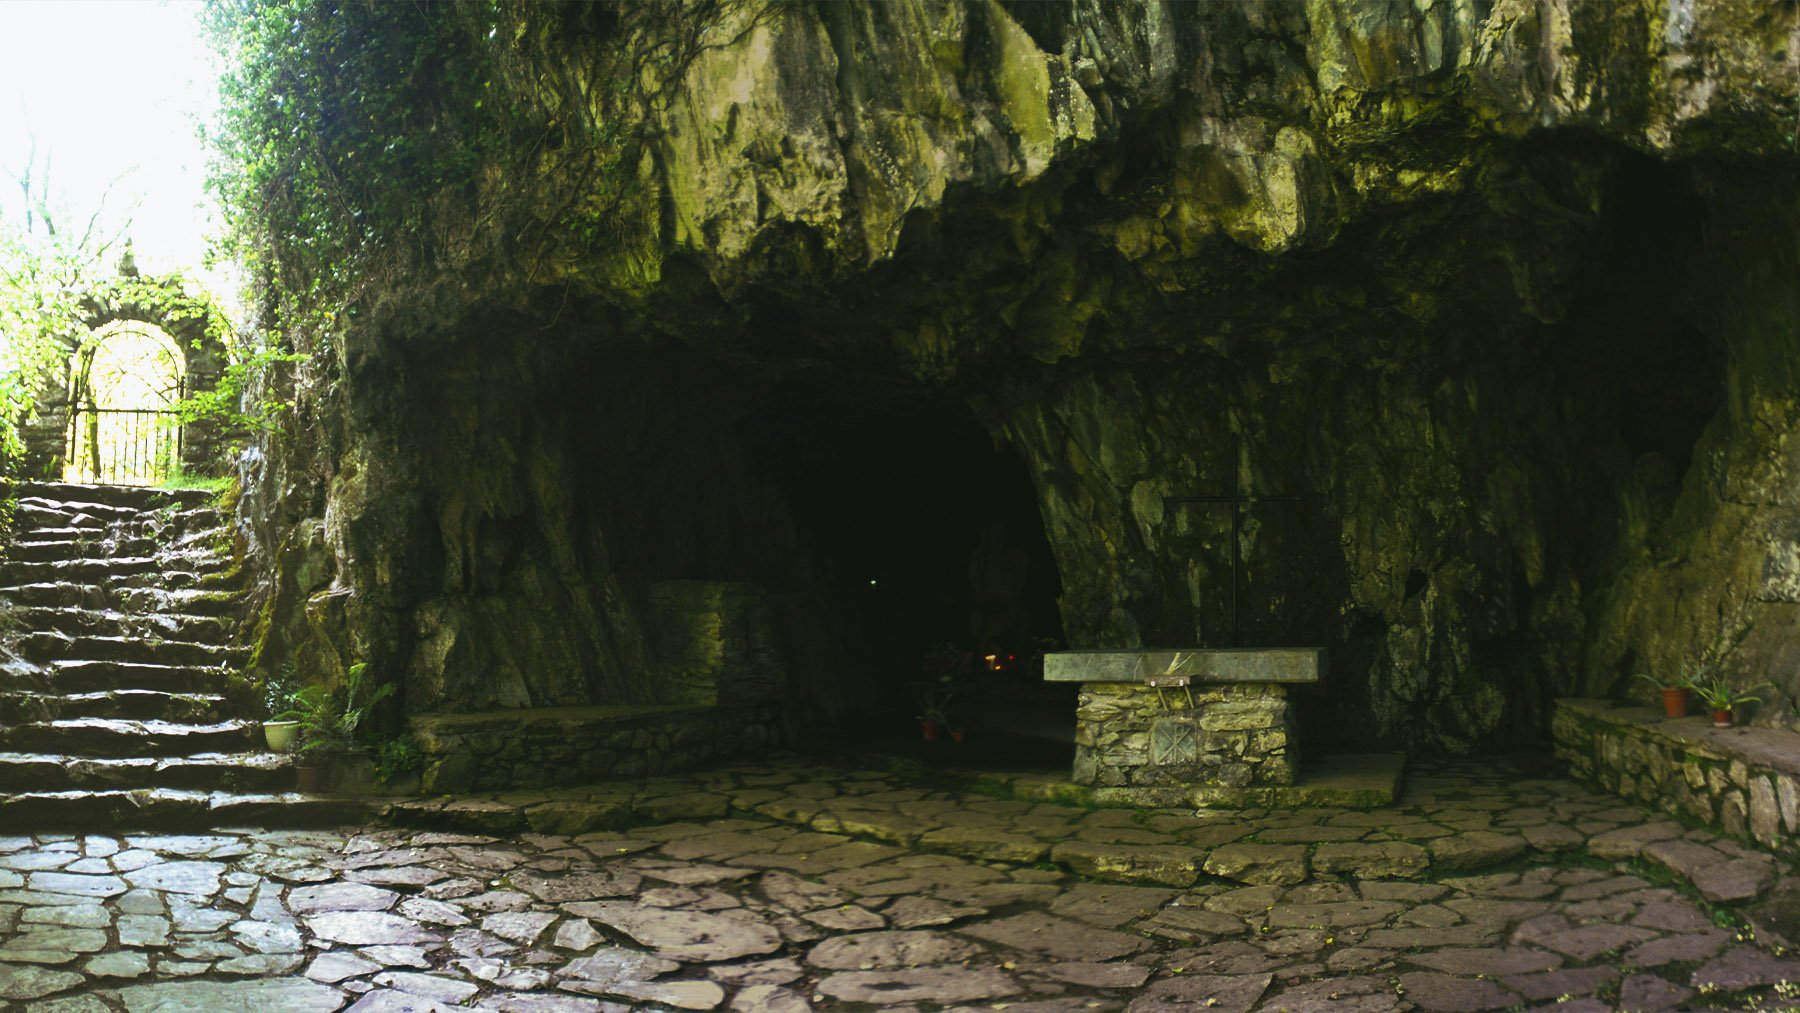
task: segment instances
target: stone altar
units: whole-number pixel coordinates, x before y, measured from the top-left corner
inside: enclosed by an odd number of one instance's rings
[[[1326,667],[1324,648],[1236,648],[1180,650],[1087,650],[1055,653],[1045,656],[1045,681],[1084,683],[1078,695],[1074,782],[1109,788],[1200,786],[1237,788],[1293,785],[1298,765],[1286,684],[1318,683]]]

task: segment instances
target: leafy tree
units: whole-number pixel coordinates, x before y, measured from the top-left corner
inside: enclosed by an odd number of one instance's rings
[[[33,141],[24,167],[10,174],[22,197],[16,217],[0,217],[0,463],[9,471],[23,456],[20,423],[31,416],[39,393],[62,382],[69,357],[86,332],[84,300],[105,272],[103,260],[123,234],[124,226],[110,233],[102,229],[104,197],[78,230],[65,226],[66,215],[52,201],[49,156],[40,157]]]

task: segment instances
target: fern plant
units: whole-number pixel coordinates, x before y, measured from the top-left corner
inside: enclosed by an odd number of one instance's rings
[[[309,685],[289,695],[290,708],[275,719],[297,721],[300,726],[300,753],[345,752],[357,744],[359,732],[374,707],[393,694],[395,687],[390,683],[372,687],[366,679],[367,665],[360,662],[350,666],[342,686],[331,689],[318,685]]]

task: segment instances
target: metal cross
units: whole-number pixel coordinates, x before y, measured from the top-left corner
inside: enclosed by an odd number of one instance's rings
[[[1177,504],[1229,505],[1231,522],[1231,646],[1240,646],[1240,619],[1239,612],[1241,557],[1240,535],[1244,507],[1261,503],[1289,503],[1300,502],[1305,498],[1297,495],[1286,496],[1256,495],[1245,491],[1248,477],[1244,472],[1239,447],[1239,435],[1234,432],[1231,437],[1231,453],[1233,465],[1233,483],[1230,495],[1175,497],[1164,497],[1165,518],[1170,505]]]

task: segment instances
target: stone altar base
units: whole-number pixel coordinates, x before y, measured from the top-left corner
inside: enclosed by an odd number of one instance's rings
[[[1078,700],[1073,781],[1098,789],[1173,789],[1190,794],[1198,789],[1233,790],[1294,785],[1298,764],[1291,714],[1284,684],[1318,682],[1326,657],[1321,648],[1270,648],[1266,649],[1098,650],[1062,652],[1046,656],[1045,680],[1083,683]]]
[[[1232,684],[1168,690],[1127,683],[1090,683],[1081,689],[1077,707],[1076,754],[1072,780],[1097,787],[1183,786],[1205,785],[1229,788],[1294,784],[1297,766],[1291,715],[1284,688],[1275,684]]]
[[[1199,784],[1098,787],[1035,773],[989,773],[975,780],[993,783],[1020,798],[1087,807],[1225,809],[1320,807],[1365,810],[1394,806],[1400,794],[1406,758],[1397,752],[1372,754],[1334,754],[1310,758],[1292,785],[1243,786],[1237,788]]]

